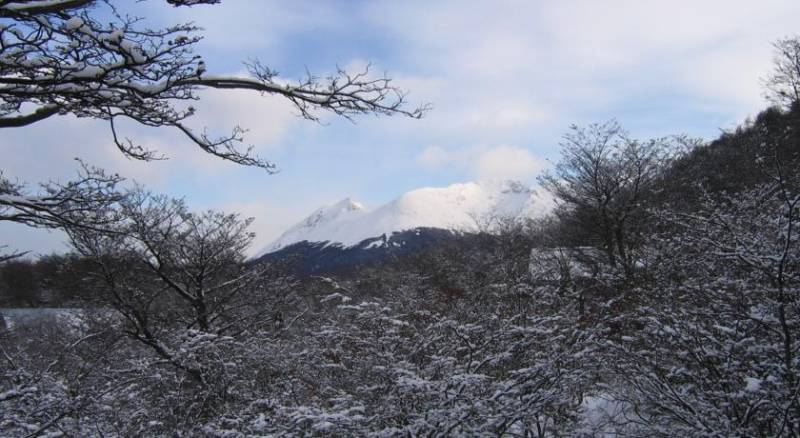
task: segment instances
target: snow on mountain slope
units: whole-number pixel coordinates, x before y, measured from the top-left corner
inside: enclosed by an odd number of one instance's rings
[[[492,218],[509,218],[534,217],[548,211],[552,204],[549,198],[543,198],[539,193],[516,181],[497,181],[493,182],[472,182],[455,184],[442,188],[423,188],[411,191],[372,211],[348,198],[333,205],[320,208],[305,219],[288,230],[260,252],[259,256],[276,251],[298,242],[327,242],[347,247],[356,245],[365,240],[407,230],[423,227],[462,231],[477,231],[481,225],[489,223]]]

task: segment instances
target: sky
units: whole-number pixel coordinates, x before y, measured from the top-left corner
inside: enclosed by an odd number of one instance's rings
[[[356,72],[369,63],[373,71],[385,72],[408,93],[409,107],[429,103],[434,108],[422,119],[363,116],[352,122],[325,115],[320,124],[300,119],[289,103],[278,97],[242,92],[204,92],[189,126],[224,134],[237,124],[249,130],[246,139],[261,156],[276,163],[280,171],[275,175],[210,158],[174,131],[123,125],[123,134],[169,155],[169,160],[147,163],[128,160],[113,146],[107,126],[102,122],[65,116],[49,119],[27,127],[0,131],[1,168],[7,176],[33,184],[46,180],[65,181],[76,175],[76,157],[140,183],[154,191],[185,199],[193,210],[216,209],[255,217],[253,254],[318,207],[350,197],[374,208],[412,189],[485,179],[516,179],[535,186],[536,176],[558,159],[559,140],[572,124],[583,125],[615,118],[637,139],[682,134],[709,140],[767,106],[759,80],[769,74],[773,55],[771,42],[797,32],[800,1],[669,0],[627,1],[389,1],[223,0],[221,5],[174,9],[159,0],[118,3],[153,26],[191,21],[205,29],[197,49],[211,74],[244,74],[243,61],[257,59],[289,79],[301,79],[307,70],[322,77],[339,66]],[[62,234],[0,223],[0,243],[37,255],[66,250]]]

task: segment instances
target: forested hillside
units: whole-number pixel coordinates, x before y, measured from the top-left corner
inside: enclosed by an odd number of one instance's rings
[[[800,107],[794,104],[785,110],[775,107],[768,108],[730,132],[726,132],[709,144],[691,149],[684,157],[674,163],[667,172],[668,179],[675,185],[669,187],[674,199],[697,200],[702,191],[717,193],[725,192],[734,193],[771,181],[777,165],[790,169],[798,165],[800,145]]]

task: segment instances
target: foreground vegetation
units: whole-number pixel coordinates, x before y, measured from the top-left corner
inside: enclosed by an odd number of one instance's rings
[[[75,254],[7,264],[2,270],[7,287],[21,278],[40,278],[26,290],[48,292],[34,297],[4,296],[18,305],[49,299],[62,305],[86,309],[65,328],[64,321],[3,330],[0,425],[4,435],[243,435],[408,436],[487,435],[536,436],[618,434],[641,436],[797,436],[800,432],[798,333],[798,138],[799,108],[773,108],[708,145],[694,145],[684,138],[634,141],[615,123],[574,129],[566,138],[562,163],[542,181],[562,202],[551,217],[533,223],[496,223],[496,232],[467,237],[414,256],[369,268],[347,278],[282,276],[280,267],[247,264],[242,253],[252,237],[239,217],[215,213],[193,214],[180,202],[138,191],[130,194],[111,215],[117,218],[112,232],[69,227]]]

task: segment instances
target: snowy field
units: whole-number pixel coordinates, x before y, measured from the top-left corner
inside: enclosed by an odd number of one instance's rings
[[[46,325],[59,325],[65,328],[80,328],[87,313],[87,309],[69,308],[0,308],[0,319],[2,319],[1,327],[5,326],[6,329],[10,329],[29,328]],[[90,312],[95,312],[98,310],[93,310]]]

